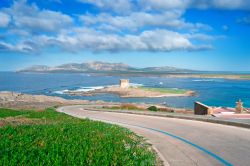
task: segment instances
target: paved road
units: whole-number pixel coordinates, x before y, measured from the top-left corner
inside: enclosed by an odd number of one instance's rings
[[[187,120],[171,118],[129,114],[95,111],[90,111],[84,110],[84,107],[80,106],[69,106],[58,109],[58,111],[80,118],[87,118],[121,125],[130,129],[140,135],[143,136],[149,140],[157,150],[164,161],[164,165],[178,166],[199,165],[203,166],[220,165],[233,165],[246,166],[250,165],[250,130],[243,128],[203,122]]]

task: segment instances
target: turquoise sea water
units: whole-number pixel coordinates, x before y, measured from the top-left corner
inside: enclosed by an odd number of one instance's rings
[[[95,96],[69,96],[63,93],[64,91],[71,90],[87,91],[93,89],[100,88],[104,86],[115,85],[119,83],[119,79],[124,78],[124,77],[112,76],[90,76],[87,74],[31,74],[8,72],[0,72],[0,91],[10,91],[21,92],[31,94],[43,94],[53,96],[58,96],[69,99],[76,99],[99,100],[118,102],[131,102],[154,103],[158,103],[176,107],[193,108],[194,101],[201,101],[208,105],[234,107],[237,99],[242,99],[245,107],[250,108],[250,80],[237,80],[215,79],[179,78],[170,78],[148,77],[125,77],[129,79],[131,83],[138,84],[142,84],[143,86],[188,89],[196,91],[197,95],[192,97],[176,97],[154,98],[121,98],[118,96],[110,94],[103,94]]]

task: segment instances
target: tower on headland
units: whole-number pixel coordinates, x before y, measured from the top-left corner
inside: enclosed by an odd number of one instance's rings
[[[236,113],[242,113],[244,108],[243,107],[243,103],[240,99],[237,103],[236,101],[236,109],[235,107]]]
[[[127,79],[120,79],[120,88],[128,88],[129,86],[129,80]]]

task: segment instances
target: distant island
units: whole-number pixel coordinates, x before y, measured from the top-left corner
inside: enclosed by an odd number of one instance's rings
[[[229,72],[213,72],[193,70],[173,67],[168,66],[158,67],[151,67],[139,68],[133,67],[123,63],[111,63],[96,61],[92,62],[86,63],[70,63],[57,66],[51,67],[44,65],[37,65],[25,68],[17,71],[17,72],[28,73],[86,73],[92,75],[108,75],[113,76],[111,75],[124,76],[154,76],[165,77],[186,78],[212,78],[235,79],[250,79],[250,74],[246,74]]]
[[[173,73],[187,73],[196,72],[193,70],[176,68],[167,66],[161,67],[152,67],[140,68],[132,67],[126,64],[122,63],[109,63],[97,61],[93,61],[95,62],[81,63],[70,63],[57,66],[53,67],[51,67],[44,65],[37,65],[22,69],[17,71],[18,72],[27,72],[48,73],[61,73],[65,72],[78,73],[105,73],[116,74],[114,73],[121,74],[127,74],[125,73],[133,74],[137,74],[150,73],[154,74]]]

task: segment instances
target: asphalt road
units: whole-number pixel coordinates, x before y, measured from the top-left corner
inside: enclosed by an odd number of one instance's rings
[[[148,139],[148,140],[154,147],[157,150],[165,165],[181,166],[198,165],[204,166],[219,165],[233,165],[246,166],[250,165],[250,130],[244,128],[204,122],[162,117],[155,117],[151,116],[120,113],[111,112],[91,111],[84,110],[84,107],[80,106],[68,106],[57,109],[58,111],[80,118],[87,118],[117,124],[123,126]]]

